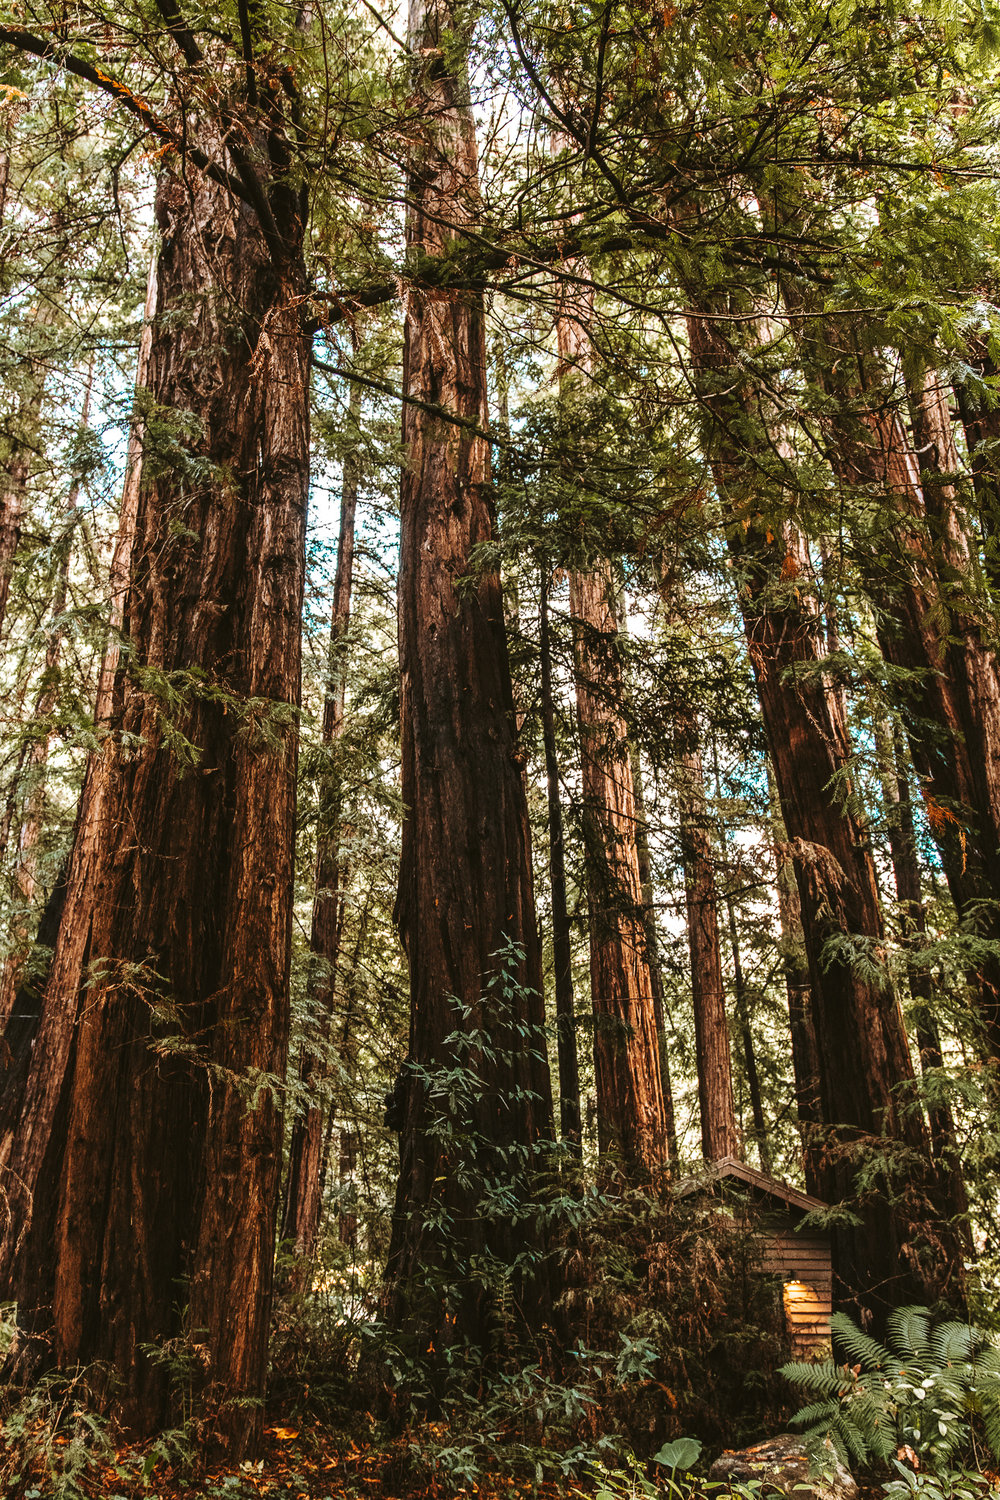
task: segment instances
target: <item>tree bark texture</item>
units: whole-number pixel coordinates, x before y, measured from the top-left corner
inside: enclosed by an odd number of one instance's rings
[[[570,601],[574,632],[590,947],[591,982],[594,1019],[594,1052],[599,1148],[609,1165],[630,1173],[655,1174],[669,1158],[654,997],[643,920],[643,896],[636,842],[636,815],[627,725],[623,715],[624,690],[611,566],[598,561],[590,570],[570,573]]]
[[[879,643],[886,661],[898,670],[893,690],[906,723],[911,754],[920,778],[928,821],[940,849],[949,888],[960,916],[986,942],[970,975],[981,1027],[983,1056],[995,1067],[1000,1051],[1000,911],[997,900],[1000,878],[1000,681],[995,650],[984,615],[982,587],[957,484],[959,467],[946,385],[922,357],[906,357],[909,403],[920,464],[897,411],[897,393],[852,323],[813,319],[806,322],[799,341],[806,368],[835,402],[827,419],[829,459],[835,478],[890,519],[878,536],[877,551],[890,557],[873,566],[873,548],[862,549],[859,564],[875,608]],[[800,289],[786,289],[794,309],[806,304]],[[956,1220],[964,1213],[964,1193],[950,1205]]]
[[[719,926],[714,847],[705,790],[698,721],[693,706],[676,692],[668,706],[673,734],[675,792],[684,878],[703,1156],[710,1162],[729,1156],[740,1158],[744,1147],[736,1118]],[[678,624],[683,606],[682,582],[663,567],[660,574],[660,591],[671,623]]]
[[[148,385],[148,371],[152,340],[152,322],[156,312],[158,248],[151,256],[142,330],[136,364],[135,393],[121,502],[109,580],[109,627],[99,675],[94,712],[95,726],[99,735],[107,734],[121,641],[121,630],[129,582],[131,553],[141,485],[143,419],[141,411],[142,394]],[[15,1130],[21,1115],[31,1050],[42,1011],[46,977],[21,985],[14,998],[17,1013],[3,1037],[0,1064],[0,1168],[9,1160]],[[67,869],[62,870],[40,920],[37,944],[52,950],[65,903]],[[74,841],[83,836],[80,819],[82,808],[90,806],[90,786],[100,755],[89,755],[77,813]]]
[[[771,1173],[772,1165],[758,1066],[750,1019],[748,1001],[734,903],[727,896],[726,903],[733,971],[733,985],[736,1017],[739,1027],[754,1129],[754,1138],[763,1172]]]
[[[149,267],[143,322],[137,359],[135,385],[136,400],[131,418],[124,479],[109,580],[109,610],[108,635],[102,660],[95,706],[95,724],[104,725],[111,708],[113,687],[119,659],[125,604],[128,595],[132,553],[141,490],[144,431],[144,418],[141,393],[147,389],[158,293],[157,271],[160,251],[154,248]]]
[[[782,818],[772,770],[769,764],[768,778],[782,957],[788,1001],[792,1064],[797,1115],[802,1143],[803,1169],[807,1192],[820,1198],[826,1190],[823,1169],[821,1134],[822,1116],[819,1088],[819,1059],[812,1013],[809,967],[805,946],[797,881],[793,864],[787,853],[788,839]]]
[[[972,476],[975,506],[982,542],[985,571],[994,590],[1000,587],[1000,447],[1000,408],[991,403],[967,381],[955,384],[955,395],[967,446]],[[967,359],[981,381],[995,382],[998,372],[985,339],[974,335],[969,340]]]
[[[943,1059],[940,1036],[934,1012],[933,984],[928,969],[919,963],[919,950],[926,938],[926,918],[908,778],[901,766],[902,736],[884,735],[879,750],[884,759],[883,781],[890,853],[900,911],[901,939],[907,953],[907,977],[914,1009],[913,1022],[923,1071],[941,1070]],[[966,1214],[968,1205],[958,1158],[954,1121],[949,1105],[945,1101],[929,1103],[927,1110],[932,1151],[955,1214]]]
[[[669,1159],[667,1116],[660,1063],[659,1032],[645,927],[643,890],[638,858],[634,788],[625,711],[625,694],[611,566],[599,558],[589,569],[570,571],[570,598],[576,668],[576,700],[580,747],[599,1150],[610,1167],[644,1175],[656,1173]],[[570,400],[579,393],[593,358],[587,330],[592,312],[591,293],[562,295],[556,324],[562,396]]]
[[[320,781],[315,887],[309,948],[318,964],[310,998],[314,1013],[315,1043],[307,1042],[298,1071],[308,1094],[304,1109],[294,1118],[290,1139],[282,1238],[292,1242],[297,1258],[307,1262],[315,1253],[321,1215],[321,1185],[325,1111],[320,1091],[329,1075],[329,1056],[337,996],[337,973],[343,928],[346,869],[341,850],[341,787],[335,758],[344,723],[346,679],[345,640],[350,621],[356,511],[360,476],[360,443],[361,387],[356,383],[351,386],[349,413],[351,444],[343,460],[339,539],[332,606],[327,689],[325,697],[321,742],[332,758]]]
[[[284,236],[281,255],[270,253],[256,214],[188,163],[185,178],[161,176],[155,210],[162,235],[147,390],[156,423],[147,420],[122,629],[127,643],[111,684],[107,738],[89,768],[69,869],[65,901],[22,1111],[7,1167],[7,1181],[22,1197],[24,1224],[3,1245],[3,1278],[19,1302],[21,1366],[106,1362],[119,1378],[126,1419],[140,1431],[163,1424],[168,1400],[164,1367],[142,1348],[183,1337],[219,1407],[217,1430],[234,1455],[250,1450],[259,1436],[272,1270],[281,1140],[280,1103],[287,1038],[300,634],[308,464],[308,342],[303,332],[300,204],[281,182],[271,184],[271,208]]]
[[[694,369],[711,419],[710,446],[716,484],[734,511],[728,542],[738,578],[740,605],[788,842],[785,853],[794,861],[809,968],[825,1137],[824,1187],[826,1195],[853,1202],[860,1155],[885,1154],[892,1190],[867,1197],[859,1226],[837,1226],[832,1238],[840,1304],[860,1306],[879,1321],[887,1306],[912,1301],[929,1302],[962,1277],[958,1247],[931,1228],[936,1188],[922,1121],[899,1110],[893,1089],[913,1075],[899,1004],[889,982],[860,971],[850,951],[851,940],[865,943],[870,963],[880,964],[884,931],[869,843],[852,810],[843,776],[849,753],[846,731],[819,665],[826,652],[806,551],[796,526],[761,516],[752,473],[742,459],[765,441],[741,379],[734,386],[735,354],[709,313],[688,319]]]
[[[526,797],[517,752],[511,682],[499,574],[493,565],[473,573],[472,550],[494,538],[487,440],[412,404],[405,404],[398,599],[401,684],[402,792],[405,809],[397,917],[409,963],[411,994],[410,1050],[398,1086],[402,1115],[401,1164],[387,1274],[386,1313],[399,1330],[413,1332],[442,1359],[453,1345],[489,1346],[502,1311],[484,1264],[510,1265],[536,1242],[531,1218],[485,1210],[483,1193],[500,1177],[516,1190],[550,1128],[551,1096],[545,1050],[540,951],[535,918]],[[479,212],[477,150],[460,35],[448,0],[411,0],[409,34],[419,112],[411,154],[407,240],[412,254],[435,258],[476,224]],[[482,293],[411,288],[404,301],[404,389],[407,394],[444,408],[485,429],[488,417]],[[436,1080],[457,1064],[470,1086],[459,1118],[443,1124]],[[543,1313],[544,1288],[527,1277],[520,1287],[521,1308],[529,1324]]]
[[[830,328],[808,344],[826,387],[839,401],[831,422],[830,461],[841,483],[892,498],[894,519],[889,541],[895,554],[893,574],[867,567],[867,584],[878,610],[879,641],[886,658],[905,675],[897,690],[908,727],[911,753],[920,776],[929,822],[942,851],[942,862],[958,910],[988,941],[1000,942],[1000,686],[995,652],[975,614],[972,554],[955,484],[958,462],[941,383],[929,369],[917,372],[913,402],[926,486],[898,415],[887,404],[883,381],[874,380],[871,365]],[[986,1054],[992,1061],[1000,1060],[1000,958],[986,954],[975,975]]]
[[[629,740],[630,761],[632,770],[636,821],[636,845],[640,882],[643,899],[643,922],[646,944],[646,954],[652,985],[654,1013],[658,1042],[658,1055],[664,1104],[668,1158],[675,1161],[678,1154],[675,1110],[672,1090],[666,1029],[666,1017],[663,978],[656,919],[650,849],[640,756],[633,736]]]

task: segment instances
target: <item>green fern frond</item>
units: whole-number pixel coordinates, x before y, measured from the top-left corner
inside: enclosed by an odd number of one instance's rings
[[[887,1322],[888,1337],[893,1349],[905,1359],[920,1359],[928,1355],[929,1316],[926,1309],[912,1306],[895,1309],[889,1316]]]
[[[860,1364],[865,1371],[885,1370],[894,1371],[899,1370],[899,1362],[883,1345],[860,1330],[846,1314],[834,1313],[831,1318],[831,1327],[835,1343],[847,1353],[851,1364]]]
[[[809,1392],[828,1397],[839,1396],[840,1392],[851,1384],[851,1380],[842,1363],[838,1363],[830,1358],[812,1363],[796,1361],[788,1363],[781,1367],[779,1373],[785,1378]]]
[[[842,1412],[836,1417],[830,1435],[839,1434],[845,1449],[856,1464],[864,1465],[868,1457],[868,1451],[863,1435],[846,1414]]]
[[[889,1415],[883,1392],[876,1396],[870,1391],[862,1391],[851,1402],[846,1414],[862,1435],[867,1454],[885,1462],[889,1461],[897,1448],[896,1423]]]
[[[993,1390],[988,1392],[982,1391],[979,1397],[979,1407],[985,1439],[994,1457],[1000,1460],[1000,1391]]]
[[[942,1366],[952,1363],[966,1362],[970,1360],[976,1347],[981,1341],[981,1335],[972,1326],[955,1321],[949,1321],[935,1326],[930,1332],[928,1340],[928,1348],[935,1364]]]
[[[832,1421],[837,1414],[840,1405],[833,1399],[813,1403],[799,1410],[789,1420],[791,1424],[806,1426],[817,1425]]]

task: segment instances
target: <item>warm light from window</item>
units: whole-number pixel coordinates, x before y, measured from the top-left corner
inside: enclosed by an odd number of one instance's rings
[[[786,1277],[783,1286],[783,1302],[786,1312],[796,1305],[811,1300],[816,1300],[817,1295],[814,1288],[794,1277]]]

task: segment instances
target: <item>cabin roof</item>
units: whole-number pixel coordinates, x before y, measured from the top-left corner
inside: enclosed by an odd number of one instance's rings
[[[727,1156],[705,1166],[704,1172],[679,1180],[673,1189],[677,1195],[682,1197],[706,1188],[723,1179],[734,1179],[742,1182],[759,1192],[804,1213],[829,1207],[821,1200],[809,1195],[781,1180],[770,1176],[731,1156]]]

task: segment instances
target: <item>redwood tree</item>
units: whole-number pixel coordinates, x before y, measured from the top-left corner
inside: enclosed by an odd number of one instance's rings
[[[68,873],[65,902],[7,1177],[22,1210],[3,1243],[2,1277],[19,1304],[18,1366],[24,1372],[53,1357],[62,1367],[99,1361],[109,1367],[127,1420],[140,1431],[162,1425],[169,1405],[167,1366],[148,1347],[186,1337],[199,1379],[219,1400],[217,1431],[236,1456],[251,1448],[260,1434],[281,1143],[280,1095],[287,1043],[299,653],[308,462],[308,339],[304,328],[303,197],[291,181],[284,112],[295,89],[260,66],[229,94],[224,111],[237,111],[254,160],[211,120],[186,117],[183,174],[166,164],[157,187],[156,216],[161,236],[142,467],[122,624],[126,642],[110,685],[107,737],[89,768]],[[196,39],[176,14],[170,29],[187,69],[206,65]],[[46,56],[49,43],[8,29],[3,39]],[[84,62],[70,68],[109,88],[108,74]]]
[[[902,1110],[894,1089],[912,1077],[912,1065],[897,999],[887,977],[877,977],[884,928],[870,846],[842,789],[850,750],[836,694],[824,678],[825,641],[803,538],[792,516],[780,519],[760,503],[759,488],[770,480],[768,465],[772,449],[724,324],[714,320],[712,299],[703,299],[701,310],[688,321],[692,361],[709,422],[707,437],[716,485],[733,514],[728,533],[748,645],[791,858],[797,877],[804,942],[808,958],[825,1149],[823,1193],[834,1200],[855,1200],[855,1173],[864,1154],[883,1157],[887,1190],[866,1197],[858,1224],[838,1224],[832,1233],[841,1302],[856,1301],[873,1313],[903,1301],[931,1302],[947,1288],[961,1288],[961,1259],[958,1241],[934,1226],[937,1188],[923,1123],[915,1112]],[[861,942],[873,961],[859,968],[851,947]]]
[[[608,1166],[649,1175],[664,1165],[669,1155],[669,1130],[660,1061],[660,1030],[645,918],[645,902],[637,842],[637,815],[625,704],[626,698],[612,567],[606,558],[597,557],[571,570],[569,579],[576,673],[576,703],[580,745],[585,870],[586,877],[599,1149]],[[593,315],[593,296],[587,291],[561,293],[557,326],[561,398],[568,406],[585,394],[583,383],[594,362],[587,329]]]
[[[675,764],[675,789],[684,880],[703,1156],[710,1162],[729,1156],[741,1157],[742,1143],[736,1118],[719,925],[719,910],[712,831],[708,815],[697,713],[677,684],[668,696]],[[664,561],[659,582],[669,623],[677,624],[684,598],[681,580]]]
[[[397,1328],[419,1332],[422,1354],[430,1346],[441,1360],[455,1345],[484,1349],[508,1296],[492,1286],[489,1268],[515,1267],[522,1315],[534,1322],[545,1304],[543,1280],[526,1273],[537,1242],[531,1214],[487,1206],[500,1183],[517,1197],[539,1141],[549,1134],[551,1109],[525,790],[520,770],[499,574],[472,554],[495,536],[491,494],[483,298],[481,292],[411,287],[405,300],[404,369],[404,446],[398,598],[401,684],[402,792],[405,809],[397,916],[411,972],[410,1048],[397,1087],[402,1118],[400,1172],[387,1273],[386,1310]],[[419,264],[441,257],[479,224],[478,162],[463,33],[448,0],[414,0],[408,16],[414,73],[407,221],[408,252]],[[442,1071],[457,1068],[464,1079],[460,1109],[449,1114],[441,1088]]]

